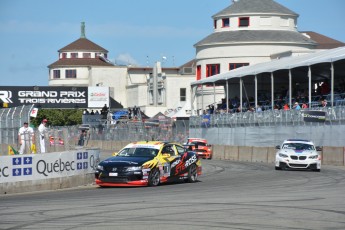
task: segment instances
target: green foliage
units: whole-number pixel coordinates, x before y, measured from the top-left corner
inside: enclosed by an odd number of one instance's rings
[[[48,125],[51,126],[66,126],[77,125],[82,123],[82,116],[83,110],[81,109],[39,109],[38,113],[36,118],[31,118],[31,123],[34,127],[38,127],[43,119],[47,119],[48,121]]]

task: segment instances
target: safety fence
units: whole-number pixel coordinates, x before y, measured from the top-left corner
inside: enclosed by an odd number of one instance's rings
[[[209,115],[205,120],[205,116],[194,116],[190,117],[190,127],[193,128],[224,127],[240,127],[263,126],[295,126],[320,125],[322,126],[326,124],[343,124],[345,120],[345,106],[340,106],[338,107],[314,108],[311,110],[307,109],[301,110],[267,110],[259,112],[255,112],[231,113],[215,114]],[[321,122],[315,123],[306,122],[304,118],[305,111],[324,111],[326,116],[325,122]]]
[[[87,139],[90,140],[125,141],[157,140],[166,141],[174,141],[181,142],[185,141],[188,136],[189,126],[189,120],[183,120],[173,121],[169,124],[158,124],[147,123],[140,121],[122,120],[124,121],[119,122],[116,124],[106,124],[95,127],[91,127],[88,131]]]

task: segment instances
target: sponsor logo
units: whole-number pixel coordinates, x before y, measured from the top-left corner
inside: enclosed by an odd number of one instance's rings
[[[12,160],[12,176],[25,176],[32,175],[32,157],[14,157]]]
[[[77,155],[77,170],[89,169],[88,168],[88,152],[78,152]]]
[[[12,99],[11,101],[12,96],[12,92],[10,91],[0,91],[0,100],[1,100],[5,103],[13,103]]]

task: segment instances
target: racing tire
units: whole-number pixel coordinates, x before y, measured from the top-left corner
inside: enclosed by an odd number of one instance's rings
[[[208,159],[209,160],[211,160],[213,156],[213,155],[212,153]]]
[[[188,175],[186,181],[190,183],[194,183],[196,182],[198,177],[197,168],[196,164],[192,164],[189,169],[188,171]]]
[[[152,187],[155,186],[159,185],[160,181],[160,174],[158,169],[153,169],[150,174],[148,180],[148,185]]]
[[[314,172],[320,172],[322,170],[320,169],[313,169]]]
[[[275,170],[282,170],[282,168],[280,167],[275,166]]]

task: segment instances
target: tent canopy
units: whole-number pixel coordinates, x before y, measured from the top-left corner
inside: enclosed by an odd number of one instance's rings
[[[338,48],[332,49],[304,55],[295,57],[291,57],[273,60],[269,62],[259,63],[254,65],[242,67],[237,69],[232,70],[228,72],[219,74],[208,78],[192,82],[191,86],[206,84],[210,84],[223,82],[232,78],[238,78],[246,76],[255,75],[263,73],[271,73],[279,70],[288,69],[286,70],[293,69],[299,67],[306,67],[321,63],[329,63],[334,62],[345,59],[345,47],[340,47]]]

